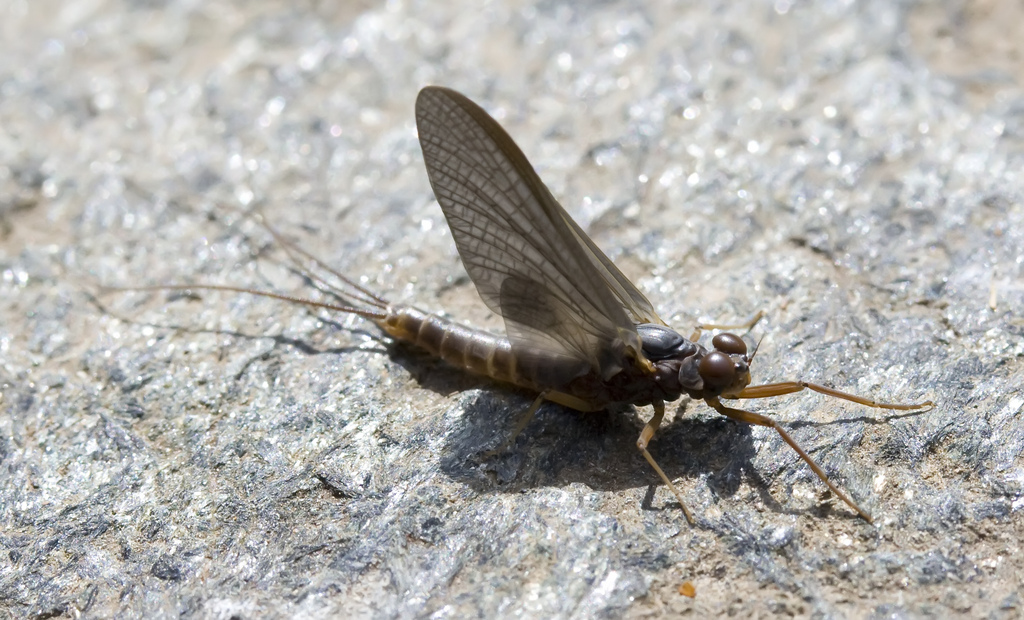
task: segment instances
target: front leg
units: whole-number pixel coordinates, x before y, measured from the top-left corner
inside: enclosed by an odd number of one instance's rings
[[[744,410],[727,407],[722,404],[717,397],[710,397],[705,399],[706,403],[721,414],[733,419],[755,425],[759,425],[773,428],[798,454],[811,468],[822,481],[840,498],[858,513],[867,523],[872,523],[873,519],[866,511],[861,508],[832,482],[810,455],[806,453],[788,433],[772,419],[766,416]]]
[[[733,330],[746,331],[750,329],[760,321],[767,314],[762,310],[760,310],[746,321],[740,324],[701,324],[696,327],[689,339],[692,342],[697,342],[704,331],[719,330]]]
[[[807,389],[829,396],[853,402],[870,407],[897,410],[914,410],[934,407],[933,401],[927,401],[917,404],[904,404],[884,403],[863,397],[847,393],[814,383],[803,381],[793,381],[753,386],[749,386],[737,393],[726,398],[754,399],[771,397],[794,393]]]

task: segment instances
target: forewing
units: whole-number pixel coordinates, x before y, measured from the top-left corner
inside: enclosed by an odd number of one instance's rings
[[[653,323],[665,325],[664,321],[660,318],[647,298],[635,286],[596,245],[570,216],[551,198],[552,202],[557,206],[573,233],[583,246],[590,260],[606,279],[606,281],[635,323]]]
[[[421,91],[416,104],[417,125],[427,170],[436,197],[445,214],[465,266],[487,306],[504,317],[510,340],[518,356],[541,354],[569,359],[609,377],[622,367],[622,353],[628,346],[638,353],[641,345],[634,326],[638,322],[661,322],[643,295],[622,275],[557,203],[511,138],[484,110],[456,91],[429,86]]]

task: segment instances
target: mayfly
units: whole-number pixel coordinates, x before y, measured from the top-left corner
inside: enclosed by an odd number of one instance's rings
[[[342,301],[332,304],[228,286],[198,285],[145,287],[153,289],[215,289],[251,293],[353,314],[373,321],[392,338],[409,342],[454,366],[538,393],[511,436],[521,432],[543,402],[551,401],[585,413],[618,404],[652,405],[654,413],[641,432],[636,444],[645,459],[675,496],[689,522],[694,520],[681,494],[647,449],[665,415],[665,404],[686,395],[737,421],[774,428],[831,490],[869,523],[873,518],[841,490],[783,428],[768,416],[725,405],[721,399],[759,399],[807,390],[877,408],[914,411],[932,406],[931,401],[918,404],[883,403],[802,380],[751,386],[749,367],[754,355],[739,336],[724,332],[712,337],[710,350],[698,343],[700,327],[688,338],[667,326],[644,295],[615,266],[556,201],[514,141],[489,114],[465,96],[447,88],[432,86],[421,89],[416,102],[416,124],[429,180],[451,230],[462,261],[485,304],[504,319],[507,337],[493,335],[411,307],[395,306],[291,244],[264,223],[297,266],[301,257],[330,273],[350,289],[344,292],[301,266],[303,273]]]

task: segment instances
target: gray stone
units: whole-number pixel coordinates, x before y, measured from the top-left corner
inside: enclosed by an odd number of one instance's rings
[[[1024,518],[1024,194],[1024,103],[1016,5],[946,12],[943,5],[896,3],[514,3],[107,2],[8,2],[0,10],[0,359],[0,609],[10,616],[163,617],[610,617],[678,614],[842,617],[1017,616],[1022,601]],[[573,216],[678,329],[768,312],[749,337],[763,339],[752,369],[757,383],[802,378],[885,401],[938,403],[926,413],[880,411],[807,393],[743,404],[781,421],[837,482],[875,515],[874,526],[855,517],[772,431],[727,421],[700,403],[678,403],[650,450],[682,490],[698,521],[692,528],[634,447],[649,408],[583,414],[547,404],[506,453],[484,456],[506,438],[533,396],[454,371],[350,316],[227,292],[101,292],[99,285],[222,284],[324,299],[293,272],[279,246],[243,212],[259,210],[291,240],[388,298],[501,331],[468,280],[424,173],[412,116],[415,94],[425,84],[451,85],[493,112]]]

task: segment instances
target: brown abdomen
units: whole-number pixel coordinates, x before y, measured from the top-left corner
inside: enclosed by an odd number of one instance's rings
[[[382,329],[394,338],[409,342],[457,367],[501,381],[540,391],[545,386],[537,386],[533,380],[521,376],[508,340],[484,331],[470,328],[432,314],[428,314],[411,307],[392,309],[386,318],[379,322]]]

